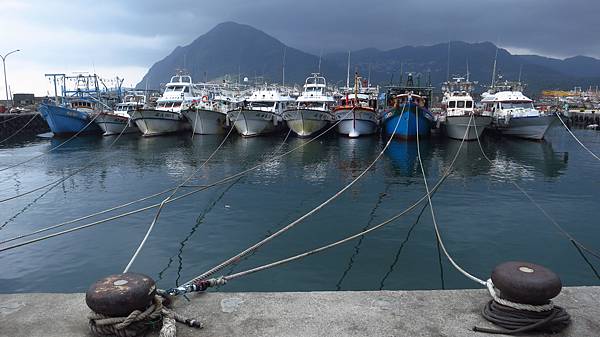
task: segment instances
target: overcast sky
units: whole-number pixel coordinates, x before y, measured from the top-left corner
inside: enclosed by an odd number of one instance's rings
[[[7,57],[7,75],[12,92],[34,92],[42,96],[51,89],[43,75],[52,72],[70,73],[84,71],[98,73],[106,78],[118,75],[125,78],[126,86],[137,83],[151,64],[167,55],[178,45],[185,45],[220,22],[233,21],[251,25],[279,39],[285,44],[313,53],[373,47],[387,49],[408,45],[428,45],[451,40],[461,40],[470,42],[491,41],[517,54],[537,54],[562,58],[578,55],[586,55],[600,58],[600,0],[346,0],[338,1],[316,0],[171,0],[68,0],[0,0],[0,55],[18,48],[22,51]],[[4,98],[4,81],[0,81],[0,97]]]

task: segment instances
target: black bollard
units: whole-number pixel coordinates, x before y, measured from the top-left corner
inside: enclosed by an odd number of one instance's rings
[[[510,261],[498,265],[492,272],[491,278],[494,285],[499,291],[498,296],[509,301],[518,303],[536,305],[542,305],[546,304],[560,293],[562,286],[560,278],[552,271],[542,266],[527,262]]]
[[[113,317],[127,316],[132,312],[136,310],[144,311],[151,305],[156,293],[156,286],[154,280],[148,276],[142,274],[132,273],[111,275],[96,282],[90,287],[86,294],[86,303],[91,310],[97,313]]]

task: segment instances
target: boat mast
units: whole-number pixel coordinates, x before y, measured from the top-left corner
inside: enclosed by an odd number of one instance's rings
[[[346,88],[349,88],[349,81],[350,65],[350,51],[348,51],[348,58],[347,71],[347,75]]]
[[[469,61],[467,57],[466,68],[466,81],[469,82],[470,75],[469,68]]]
[[[450,55],[451,41],[448,42],[447,59],[447,81],[451,80],[450,79],[449,77],[450,71]]]
[[[494,60],[493,69],[492,78],[491,87],[494,88],[495,84],[496,71],[497,61],[498,51],[498,47],[496,47],[495,57]]]
[[[318,69],[318,73],[321,73],[321,64],[322,54],[323,50],[321,48],[319,56]]]
[[[285,86],[285,64],[286,54],[287,46],[284,46],[283,60],[282,75],[282,86]]]

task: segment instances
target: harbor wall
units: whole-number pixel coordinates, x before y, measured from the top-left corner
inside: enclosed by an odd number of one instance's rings
[[[22,113],[16,114],[14,113],[0,114],[0,140],[10,136],[15,133],[25,125],[27,125],[23,130],[19,131],[19,135],[15,136],[15,138],[22,136],[30,136],[51,131],[48,126],[48,125],[39,112],[32,113]],[[37,116],[28,124],[27,123],[35,115]]]
[[[213,292],[191,296],[189,302],[179,298],[175,303],[175,310],[185,317],[199,319],[205,326],[200,330],[177,324],[177,337],[196,336],[282,336],[411,336],[443,336],[480,337],[488,335],[472,331],[473,326],[495,327],[481,317],[481,310],[490,297],[486,290],[442,290],[438,291],[398,291],[262,293],[233,293]],[[92,336],[87,325],[88,310],[84,294],[0,294],[0,336],[59,337]],[[566,287],[555,300],[556,304],[564,307],[572,316],[572,324],[565,330],[554,335],[535,334],[539,337],[596,337],[600,335],[600,287]],[[155,333],[148,336],[159,336]]]

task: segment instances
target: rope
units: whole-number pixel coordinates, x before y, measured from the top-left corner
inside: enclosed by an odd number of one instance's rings
[[[339,120],[328,128],[313,138],[302,144],[287,151],[282,154],[275,156],[238,173],[227,177],[208,185],[202,186],[194,190],[177,197],[171,199],[166,203],[170,203],[219,185],[224,184],[266,165],[272,161],[283,157],[313,142],[337,126],[341,120]],[[0,252],[9,250],[41,241],[66,234],[83,229],[91,227],[127,216],[139,213],[160,206],[160,204],[155,204],[100,220],[82,225],[38,238],[27,241],[2,248],[0,248]],[[36,232],[46,231],[78,221],[79,220],[73,220],[45,228]],[[94,214],[100,214],[116,209],[126,207],[122,205],[109,209]],[[170,189],[159,193],[152,196],[160,195],[172,190]],[[80,220],[94,216],[90,215],[80,218]],[[22,236],[23,237],[33,235],[33,232]],[[14,238],[8,241],[16,240],[18,238]],[[137,202],[135,201],[129,204]],[[351,113],[350,111],[347,115]]]
[[[348,237],[321,247],[284,259],[267,264],[234,274],[216,278],[212,278],[207,280],[200,280],[197,278],[185,284],[180,287],[167,290],[170,295],[178,295],[193,291],[202,291],[206,289],[210,286],[219,286],[225,284],[230,280],[268,269],[306,257],[326,250],[363,236],[384,226],[396,220],[411,211],[428,198],[424,194],[420,199],[403,211],[379,224]],[[450,175],[466,138],[466,133],[457,151],[450,164],[440,179],[432,189],[433,194]]]
[[[596,159],[600,161],[600,157],[593,152],[580,141],[575,135],[568,127],[565,123],[560,116],[558,112],[555,112],[556,115],[559,119],[563,125],[572,137],[588,152]]]
[[[221,142],[217,147],[201,165],[197,168],[180,184],[172,191],[170,195],[161,202],[158,208],[157,212],[146,233],[143,239],[128,263],[123,272],[123,273],[127,273],[130,268],[137,257],[139,253],[145,244],[155,225],[165,204],[174,196],[181,187],[189,182],[213,157],[222,147],[225,143],[231,134],[234,128],[232,126]],[[237,118],[241,112],[241,109],[236,117]]]
[[[30,124],[38,115],[39,114],[33,114],[32,118],[25,124],[19,129],[14,133],[6,138],[0,141],[0,144],[4,143],[18,134]]]
[[[570,323],[570,316],[563,307],[554,305],[552,301],[543,305],[534,305],[511,302],[498,296],[492,280],[488,279],[486,283],[487,288],[493,299],[487,303],[482,312],[482,316],[487,320],[505,329],[493,329],[477,327],[472,328],[475,331],[496,334],[508,334],[510,335],[532,331],[555,333],[560,331],[567,327]]]
[[[571,235],[552,217],[542,208],[540,204],[535,201],[524,189],[513,180],[509,179],[510,183],[514,185],[527,199],[539,209],[542,213],[559,231],[562,234],[570,240],[574,244],[578,246],[596,258],[600,260],[600,253],[597,252],[587,247],[581,243]],[[493,161],[489,158],[485,152],[478,136],[477,135],[477,140],[478,144],[483,156],[489,163],[493,165]],[[477,127],[475,123],[475,129],[477,134]]]
[[[88,317],[90,331],[97,336],[133,337],[145,335],[147,331],[162,325],[159,335],[161,337],[176,337],[176,326],[175,322],[179,322],[185,324],[190,327],[199,328],[203,327],[199,321],[192,319],[187,319],[165,306],[163,302],[168,299],[160,295],[155,295],[153,302],[145,311],[136,310],[124,317],[113,317],[93,312]]]
[[[54,147],[53,147],[47,151],[23,161],[6,167],[0,169],[0,172],[19,166],[33,160],[41,157],[61,147],[75,138],[80,134],[90,125],[94,122],[99,115],[100,114],[95,114],[94,118],[91,119],[83,128],[63,142]]]
[[[205,272],[187,283],[193,282],[195,280],[202,280],[219,271],[229,265],[236,262],[240,259],[258,249],[265,244],[292,228],[302,221],[318,211],[334,200],[336,199],[363,177],[375,164],[384,153],[392,141],[397,128],[401,120],[402,115],[404,112],[404,106],[400,116],[398,119],[393,132],[383,149],[369,165],[355,178],[348,184],[329,198],[311,210],[284,227],[274,233],[234,256]],[[354,111],[354,108],[350,111]]]
[[[70,174],[60,179],[56,180],[44,185],[38,187],[23,193],[18,194],[4,199],[0,199],[0,203],[16,199],[35,192],[45,188],[52,185],[51,189],[82,171],[97,164],[97,162],[105,158],[110,153],[105,153],[104,155],[82,167],[76,170]],[[119,134],[109,145],[104,152],[107,152],[120,138],[123,134],[127,128],[127,124]]]
[[[0,121],[0,124],[3,124],[10,121],[18,118],[22,116],[18,115],[4,120],[2,121]]]
[[[430,211],[436,235],[441,248],[444,253],[453,266],[461,273],[468,278],[480,284],[485,286],[486,282],[474,276],[466,271],[457,264],[448,252],[440,234],[431,198],[431,193],[428,184],[425,172],[423,163],[421,158],[419,132],[417,132],[416,135],[417,150],[419,163],[423,177],[424,183],[426,190],[426,194],[428,201]],[[473,113],[471,113],[469,121],[463,137],[463,142],[466,137],[473,119]],[[416,129],[419,130],[419,119],[417,115],[416,120]]]

